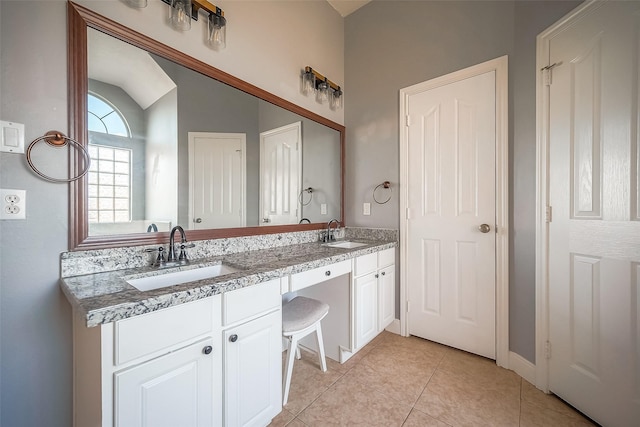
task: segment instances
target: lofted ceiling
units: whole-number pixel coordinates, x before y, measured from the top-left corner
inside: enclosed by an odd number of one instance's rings
[[[345,17],[356,10],[370,2],[370,0],[327,0],[330,5],[337,11],[339,12],[342,17]]]

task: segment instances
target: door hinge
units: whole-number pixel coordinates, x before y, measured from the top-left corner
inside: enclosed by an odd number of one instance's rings
[[[546,223],[551,223],[552,221],[552,206],[547,206],[546,209],[545,215],[545,219]]]
[[[406,126],[410,126],[411,124],[410,116],[408,115],[404,116],[406,117]]]
[[[546,341],[545,346],[545,357],[547,360],[551,358],[551,345],[550,341]]]
[[[411,215],[410,214],[410,208],[406,208],[406,219],[409,220]]]
[[[407,301],[406,310],[407,313],[410,312],[410,303],[411,302]]]

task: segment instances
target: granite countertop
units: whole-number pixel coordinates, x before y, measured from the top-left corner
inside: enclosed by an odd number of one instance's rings
[[[331,247],[318,243],[304,243],[267,249],[242,252],[192,261],[189,265],[159,269],[152,267],[134,268],[67,277],[61,279],[61,287],[74,309],[85,317],[87,326],[91,327],[131,317],[252,285],[375,252],[397,246],[395,241],[351,239],[367,245],[351,249]],[[225,275],[143,292],[128,284],[125,280],[220,264],[226,264],[239,270]]]

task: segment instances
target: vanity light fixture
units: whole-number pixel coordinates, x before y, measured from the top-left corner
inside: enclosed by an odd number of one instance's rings
[[[147,0],[123,0],[124,2],[130,6],[130,7],[139,9],[147,7]]]
[[[331,109],[336,110],[343,107],[343,92],[340,86],[339,86],[309,66],[306,66],[301,76],[301,93],[308,96],[314,94],[317,102],[323,104],[328,102]]]
[[[191,20],[198,21],[198,14],[201,9],[208,13],[208,28],[206,42],[212,48],[217,50],[226,48],[226,20],[223,10],[206,0],[161,0],[171,6],[169,22],[174,29],[181,31],[189,30],[191,26]]]

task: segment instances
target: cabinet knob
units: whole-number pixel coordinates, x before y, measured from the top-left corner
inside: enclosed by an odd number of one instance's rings
[[[213,350],[212,346],[205,346],[202,351],[205,355],[209,355],[212,351]]]
[[[383,275],[384,277],[385,273],[384,271],[380,273],[382,274],[380,275]]]
[[[379,274],[375,274],[375,278],[379,278]]]
[[[326,277],[327,276],[330,276],[331,275],[331,271],[329,270],[325,272]]]
[[[234,334],[230,336],[229,339],[230,342],[236,342],[238,338],[239,337],[235,334]]]

